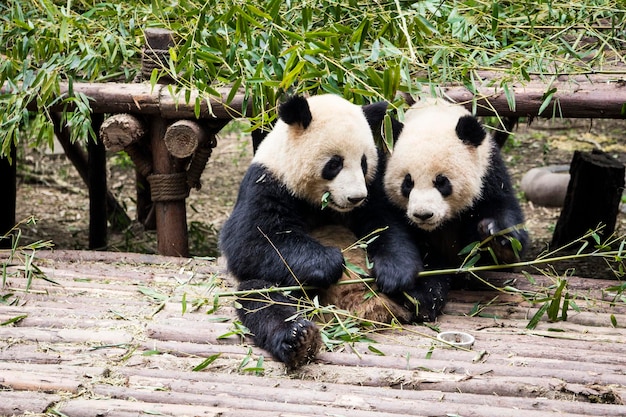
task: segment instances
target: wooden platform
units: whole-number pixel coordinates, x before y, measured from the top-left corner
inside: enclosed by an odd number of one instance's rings
[[[57,251],[38,253],[35,262],[48,279],[33,279],[28,292],[23,291],[29,280],[12,275],[24,267],[16,263],[6,271],[8,277],[0,291],[0,415],[127,416],[160,415],[183,416],[500,416],[626,416],[626,307],[623,301],[608,303],[611,295],[601,292],[616,282],[569,278],[568,290],[582,311],[569,310],[568,320],[550,323],[544,318],[534,330],[525,329],[537,308],[517,296],[495,292],[455,292],[444,314],[436,324],[439,331],[458,330],[472,334],[477,339],[471,351],[443,347],[434,340],[436,330],[419,325],[370,335],[375,342],[360,342],[321,354],[318,361],[290,374],[263,351],[232,334],[232,299],[220,298],[217,311],[207,315],[216,290],[225,291],[230,283],[218,265],[208,261],[122,253]],[[517,279],[512,285],[521,290],[533,288],[522,275],[500,274],[496,279]],[[192,370],[208,358],[215,359],[202,370]],[[549,285],[549,279],[537,277],[538,284]],[[468,314],[479,309],[481,314],[471,318]]]

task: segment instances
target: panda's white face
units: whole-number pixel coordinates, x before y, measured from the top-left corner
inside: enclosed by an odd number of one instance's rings
[[[480,196],[482,188],[482,179],[487,170],[493,144],[490,138],[485,138],[485,133],[477,122],[463,107],[442,102],[436,104],[416,105],[405,113],[405,123],[394,147],[393,153],[389,159],[384,179],[386,192],[391,201],[399,207],[405,209],[407,218],[418,227],[426,231],[432,231],[473,205],[474,201]],[[463,137],[469,133],[470,138],[466,140],[459,137],[459,131]]]
[[[274,128],[263,141],[258,148],[253,161],[265,165],[296,197],[304,199],[314,205],[322,206],[322,200],[327,193],[328,207],[339,212],[347,212],[360,205],[364,202],[368,194],[367,184],[373,180],[377,165],[377,152],[370,126],[361,107],[353,104],[338,96],[332,95],[321,95],[311,97],[306,100],[310,111],[310,123],[303,127],[301,123],[287,123],[280,119]]]

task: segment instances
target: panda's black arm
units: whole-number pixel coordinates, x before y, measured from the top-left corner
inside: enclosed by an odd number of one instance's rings
[[[367,252],[374,265],[373,269],[377,284],[380,290],[389,294],[412,289],[416,284],[416,278],[419,272],[423,270],[421,255],[403,213],[392,205],[386,197],[383,186],[383,174],[386,160],[383,155],[379,152],[379,164],[376,178],[370,186],[367,203],[354,211],[350,227],[357,237],[364,237],[377,230],[382,230],[376,239],[368,244]]]
[[[527,231],[523,227],[524,221],[524,215],[514,191],[508,172],[501,158],[497,154],[492,157],[492,162],[484,184],[481,197],[466,216],[474,220],[465,224],[467,228],[464,236],[474,236],[472,241],[477,240],[481,241],[490,235],[497,234],[505,230],[510,229],[505,235],[518,240],[522,248],[521,253],[504,255],[502,260],[508,262],[515,262],[517,255],[521,255],[528,246],[529,238]],[[501,247],[509,247],[508,239],[504,237],[498,240]]]
[[[377,285],[381,291],[390,294],[408,290],[414,287],[418,273],[423,270],[423,266],[419,250],[408,228],[403,222],[401,215],[396,215],[394,207],[386,206],[379,209],[365,209],[356,216],[353,231],[357,236],[364,237],[379,229],[377,238],[371,241],[367,247],[368,256],[373,263],[373,270]]]
[[[236,204],[231,215],[224,225],[220,234],[220,249],[227,259],[229,270],[241,281],[260,279],[280,285],[309,285],[325,287],[337,281],[343,272],[343,256],[339,248],[323,246],[308,234],[308,228],[303,211],[308,209],[305,203],[295,198],[262,167],[253,164],[243,178]]]

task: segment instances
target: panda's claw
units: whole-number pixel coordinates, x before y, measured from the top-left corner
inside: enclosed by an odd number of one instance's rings
[[[285,322],[286,329],[285,336],[282,344],[279,344],[278,351],[273,352],[277,359],[284,363],[288,369],[294,369],[309,362],[314,359],[321,345],[321,338],[318,329],[314,323],[303,318],[298,318],[294,321]]]

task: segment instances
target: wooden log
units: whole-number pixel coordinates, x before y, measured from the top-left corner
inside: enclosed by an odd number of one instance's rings
[[[194,404],[224,408],[234,415],[247,414],[255,410],[261,415],[291,415],[296,408],[298,416],[345,415],[356,417],[399,416],[417,416],[454,415],[492,417],[544,417],[549,409],[532,409],[536,402],[526,400],[527,404],[517,398],[499,398],[497,402],[485,404],[475,400],[469,405],[462,400],[472,395],[456,394],[457,401],[447,401],[442,401],[442,394],[432,391],[422,396],[411,396],[409,391],[390,390],[371,392],[367,390],[358,393],[342,391],[336,393],[331,389],[314,391],[314,395],[302,395],[302,386],[287,390],[275,387],[265,389],[252,385],[243,390],[235,387],[224,389],[214,384],[205,384],[206,391],[194,393],[175,391],[167,392],[100,386],[96,387],[96,393],[115,398],[132,399],[154,404]],[[566,408],[576,414],[592,409],[579,404]],[[618,416],[613,409],[606,407],[598,407],[598,411],[606,409],[610,413],[605,416]],[[207,392],[215,395],[206,395]]]
[[[438,89],[444,96],[462,104],[471,109],[475,108],[478,116],[492,116],[496,114],[502,116],[539,117],[590,118],[625,119],[626,115],[621,108],[626,101],[626,86],[617,79],[625,72],[618,72],[612,76],[589,74],[582,79],[575,76],[562,76],[550,84],[535,76],[524,84],[515,82],[511,89],[515,97],[515,108],[511,109],[504,91],[499,87],[487,87],[489,78],[485,77],[484,87],[478,87],[476,93],[469,91],[465,86],[445,85]],[[187,92],[181,89],[171,89],[161,85],[153,87],[147,83],[126,84],[122,83],[73,83],[73,91],[89,96],[92,112],[101,113],[114,113],[129,112],[147,115],[159,115],[169,119],[196,118],[196,99],[200,102],[199,119],[231,119],[253,115],[251,100],[247,100],[244,92],[236,94],[228,103],[230,88],[226,87],[217,89],[221,97],[209,96],[196,90],[191,90],[186,100]],[[551,89],[555,89],[552,95],[552,103],[540,115],[539,111],[545,100],[544,94]],[[48,107],[52,111],[72,110],[71,105],[57,99],[58,103]],[[68,95],[69,83],[60,83],[61,96]],[[29,110],[38,111],[37,102],[33,101],[28,106]],[[5,85],[0,92],[9,94],[13,91]]]
[[[128,146],[141,140],[146,133],[146,129],[143,123],[139,118],[127,113],[116,114],[104,120],[99,131],[100,138],[108,151],[119,152]]]
[[[31,328],[9,327],[4,326],[0,328],[0,336],[4,340],[11,338],[15,338],[24,341],[33,341],[55,343],[89,343],[94,346],[104,345],[127,344],[132,342],[133,336],[123,331],[96,330],[90,329],[37,329]]]
[[[2,398],[0,402],[0,415],[5,416],[34,415],[45,415],[50,405],[56,403],[61,399],[61,395],[40,392],[26,391],[13,391],[2,389]]]
[[[625,407],[613,404],[590,404],[582,402],[557,400],[537,397],[540,393],[530,390],[526,393],[527,397],[512,396],[508,397],[498,397],[498,401],[490,402],[489,398],[497,393],[491,393],[485,396],[464,392],[443,392],[426,388],[417,390],[406,389],[391,390],[385,386],[363,386],[359,384],[340,384],[327,381],[310,381],[303,374],[303,379],[282,379],[278,385],[273,377],[260,378],[254,376],[229,373],[215,373],[209,372],[193,373],[170,370],[133,368],[132,373],[140,377],[129,376],[129,387],[150,386],[157,387],[166,380],[169,380],[168,387],[174,394],[181,393],[205,394],[209,392],[219,396],[237,395],[244,403],[246,398],[263,399],[279,402],[286,402],[294,405],[312,403],[339,404],[348,396],[353,395],[364,399],[363,405],[375,397],[382,410],[390,412],[392,406],[405,407],[408,401],[426,401],[444,407],[443,403],[461,404],[471,408],[474,404],[491,404],[495,408],[490,412],[495,413],[499,407],[515,410],[530,409],[547,413],[557,410],[564,413],[575,413],[612,416],[620,416]],[[95,386],[94,391],[103,395],[115,395],[110,389],[121,390],[123,388]],[[302,396],[300,391],[306,383],[307,392],[315,392],[314,396]],[[441,408],[434,415],[445,415]],[[123,372],[127,375],[132,375],[126,372],[131,368],[126,368]],[[149,396],[142,398],[147,401]]]
[[[164,137],[165,144],[169,152],[174,156],[181,159],[191,157],[201,144],[208,140],[207,135],[203,128],[197,122],[190,120],[179,120],[170,125],[166,130]]]
[[[601,223],[605,227],[598,233],[604,237],[609,237],[614,231],[622,193],[624,189],[625,168],[623,164],[601,151],[595,149],[592,153],[575,151],[571,165],[569,182],[563,208],[556,225],[552,241],[552,247],[557,248],[567,244],[581,237],[590,230],[597,228]],[[590,239],[591,247],[593,247],[594,241]]]
[[[507,96],[498,83],[494,86],[490,86],[490,81],[498,76],[488,72],[481,72],[482,84],[479,80],[475,94],[463,86],[441,86],[439,90],[446,97],[463,104],[469,109],[475,109],[478,116],[492,116],[496,114],[502,117],[517,116],[521,117],[574,118],[604,118],[621,119],[626,118],[626,114],[623,110],[623,105],[626,101],[626,85],[620,80],[624,75],[624,68],[617,68],[615,74],[561,75],[551,82],[534,75],[529,82],[515,82],[509,87],[515,99],[515,107],[511,108]],[[539,112],[546,99],[545,95],[548,90],[553,90],[551,102],[541,113]]]
[[[17,163],[16,156],[16,147],[11,143],[9,153],[10,158],[4,157],[0,158],[0,193],[4,202],[3,204],[0,204],[0,249],[10,248],[12,245],[12,239],[8,232],[16,225],[16,213],[17,179],[16,168]]]
[[[217,273],[218,269],[214,269],[205,261],[200,261],[192,259],[182,259],[178,257],[161,255],[126,252],[109,252],[74,250],[57,250],[40,250],[35,253],[35,258],[73,264],[77,262],[92,262],[130,264],[147,264],[151,266],[160,265],[170,265],[179,267],[184,266],[196,267],[203,266],[208,266],[213,272]],[[133,275],[128,279],[134,279]],[[137,273],[139,271],[134,271],[133,274]]]
[[[127,400],[109,399],[105,401],[98,399],[88,399],[78,398],[68,400],[56,408],[57,411],[68,417],[100,417],[104,416],[127,417],[135,417],[143,415],[180,416],[225,417],[269,417],[276,416],[276,414],[259,412],[254,410],[230,410],[223,408],[206,405],[201,406],[180,404],[150,403]]]

